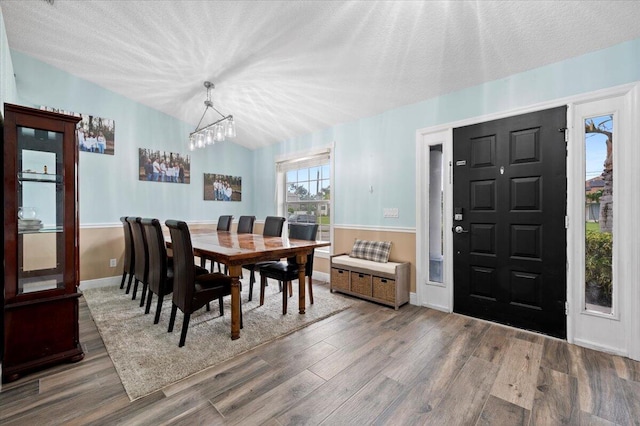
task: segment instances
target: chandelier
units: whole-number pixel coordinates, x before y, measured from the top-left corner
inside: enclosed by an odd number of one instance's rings
[[[224,115],[214,107],[211,98],[211,90],[215,88],[214,84],[205,80],[204,85],[207,91],[207,99],[204,101],[205,109],[201,118],[195,130],[189,134],[189,148],[192,152],[196,148],[203,148],[216,142],[224,141],[227,138],[235,138],[236,134],[234,119],[232,115]],[[201,124],[206,114],[210,108],[222,117],[216,121],[201,127]]]

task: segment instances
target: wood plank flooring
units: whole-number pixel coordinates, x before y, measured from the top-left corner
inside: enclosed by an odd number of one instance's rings
[[[450,425],[612,425],[640,425],[640,362],[571,345],[555,339],[457,315],[406,305],[398,311],[367,302],[358,301],[350,309],[132,402],[126,394],[86,305],[81,298],[80,317],[81,342],[86,354],[81,363],[61,365],[29,375],[13,383],[3,385],[0,394],[0,425],[110,425],[114,424],[157,425],[215,425],[219,424],[266,425],[345,425],[350,424],[408,425],[419,424]]]

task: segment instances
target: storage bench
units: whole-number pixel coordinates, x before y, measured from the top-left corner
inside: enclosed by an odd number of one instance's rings
[[[392,306],[396,309],[409,301],[409,287],[410,263],[404,263],[390,262],[384,263],[350,257],[346,254],[339,254],[331,257],[331,281],[330,286],[331,292],[335,291]]]

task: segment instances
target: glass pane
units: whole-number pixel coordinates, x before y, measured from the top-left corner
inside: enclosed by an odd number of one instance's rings
[[[329,180],[330,178],[330,169],[329,165],[324,165],[320,168],[322,169],[322,173],[321,175],[322,179]]]
[[[323,179],[321,184],[320,195],[320,199],[323,200],[330,200],[331,198],[331,188],[329,184],[329,179]]]
[[[310,195],[309,190],[309,182],[304,181],[306,182],[299,182],[297,190],[299,197],[300,195],[300,199],[308,200]]]
[[[605,115],[586,119],[584,123],[585,129],[585,215],[586,219],[585,242],[585,309],[608,314],[612,314],[612,298],[613,290],[612,271],[613,239],[613,219],[614,215],[613,194],[613,115]]]
[[[442,174],[443,170],[442,163],[442,145],[438,145],[430,147],[429,203],[429,281],[443,283],[443,183]]]
[[[309,179],[309,169],[305,168],[306,169],[299,169],[298,172],[298,181],[308,181]]]
[[[288,183],[297,181],[297,170],[292,170],[294,171],[288,171],[286,174],[286,182]]]
[[[321,168],[322,167],[313,167],[309,169],[309,179],[310,181],[314,181],[322,179]]]
[[[317,223],[319,223],[319,227],[317,239],[319,240],[328,241],[330,240],[330,217],[329,202],[323,202],[318,204],[316,213],[318,217]]]
[[[61,133],[18,127],[18,148],[17,152],[18,174],[18,212],[18,256],[19,260],[18,281],[18,293],[26,293],[64,287],[63,272],[64,249],[63,220],[63,202],[62,137]]]

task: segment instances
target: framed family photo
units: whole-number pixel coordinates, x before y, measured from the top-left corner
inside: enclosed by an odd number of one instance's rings
[[[221,201],[241,201],[242,197],[242,178],[239,176],[234,176],[219,174],[204,173],[204,200]]]
[[[115,155],[115,122],[111,119],[54,108],[45,106],[40,106],[41,110],[49,111],[79,117],[81,117],[81,121],[77,125],[77,137],[79,150],[83,152],[87,152],[110,155]]]
[[[139,167],[138,172],[139,176],[139,180],[144,181],[190,184],[190,156],[159,150],[155,150],[143,148],[139,148]]]

